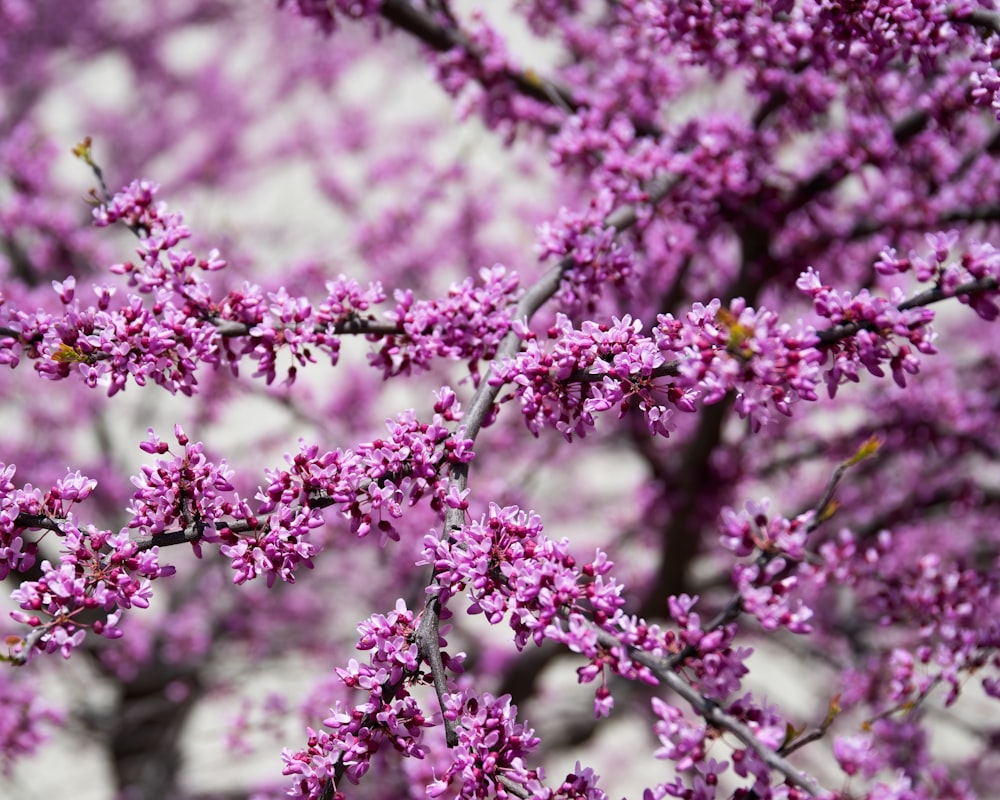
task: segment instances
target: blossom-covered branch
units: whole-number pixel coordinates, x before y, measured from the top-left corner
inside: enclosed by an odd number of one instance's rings
[[[183,766],[186,715],[221,696],[240,699],[226,738],[234,758],[301,712],[302,742],[284,751],[285,778],[239,790],[263,797],[603,800],[607,797],[970,800],[991,793],[989,706],[999,696],[998,381],[1000,36],[992,3],[971,0],[715,2],[532,0],[474,11],[448,0],[298,0],[250,10],[234,0],[198,0],[127,16],[110,0],[0,3],[0,241],[0,360],[5,370],[0,481],[0,574],[14,593],[0,685],[0,764],[7,770],[64,719],[105,750],[119,795],[184,797],[204,790]],[[60,164],[69,127],[114,155],[100,168],[86,139],[74,152],[95,171],[93,227],[82,224],[77,178]],[[651,735],[661,774],[636,769],[643,747],[621,756],[601,733],[609,717]],[[38,669],[63,667],[55,652],[86,666],[87,692],[72,684],[56,709]],[[570,663],[593,694],[570,696],[561,669]],[[209,211],[186,219],[159,201],[165,194]],[[135,254],[122,258],[111,225],[133,233]],[[295,684],[261,690],[270,669]],[[603,753],[615,766],[600,782],[594,768]]]

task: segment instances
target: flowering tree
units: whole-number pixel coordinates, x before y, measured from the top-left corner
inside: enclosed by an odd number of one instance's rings
[[[190,0],[129,14],[119,3],[0,2],[0,165],[0,362],[6,366],[0,500],[0,570],[13,598],[0,675],[0,755],[8,770],[62,722],[103,743],[121,797],[204,797],[184,779],[181,736],[192,712],[221,695],[237,698],[227,743],[239,754],[258,730],[276,734],[271,781],[227,788],[222,796],[604,798],[607,784],[588,765],[603,727],[630,716],[649,736],[641,774],[643,798],[968,798],[989,796],[997,768],[993,704],[1000,695],[998,310],[1000,187],[1000,15],[990,2],[702,2],[519,0],[510,11],[453,9],[447,0],[300,0],[252,10],[225,0]],[[298,669],[311,684],[261,692],[251,676]],[[414,78],[454,102],[407,109]],[[551,688],[566,669],[590,689],[586,702]],[[45,690],[66,673],[78,676],[58,705]],[[542,768],[565,751],[580,759],[570,774]],[[296,203],[270,180],[298,170]],[[508,43],[498,24],[514,18],[529,32]],[[262,220],[246,199],[255,189],[266,205]],[[112,690],[101,705],[81,685]],[[517,56],[515,45],[532,40],[543,49]],[[191,223],[173,207],[201,205]]]

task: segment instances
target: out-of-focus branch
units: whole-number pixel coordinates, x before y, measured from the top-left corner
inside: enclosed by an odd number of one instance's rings
[[[439,23],[433,15],[417,8],[405,0],[384,0],[380,9],[381,16],[396,27],[412,35],[436,51],[443,52],[456,48],[460,48],[479,60],[482,54],[461,30]],[[522,94],[538,101],[574,112],[582,105],[568,89],[529,70],[508,70],[505,75]]]
[[[833,188],[849,175],[856,174],[856,169],[848,169],[841,161],[833,161],[815,172],[796,187],[786,202],[786,208],[790,211],[800,208],[821,194]],[[893,140],[897,146],[901,147],[926,128],[931,118],[927,110],[915,110],[893,125]]]
[[[984,9],[976,9],[967,13],[961,14],[953,14],[951,17],[952,22],[959,23],[970,24],[1000,34],[1000,16],[997,12]]]

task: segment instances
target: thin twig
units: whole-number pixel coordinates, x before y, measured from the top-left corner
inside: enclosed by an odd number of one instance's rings
[[[812,798],[825,791],[770,747],[761,741],[747,725],[727,713],[716,703],[698,692],[671,668],[668,661],[623,643],[612,634],[594,625],[599,644],[608,648],[625,649],[631,659],[645,667],[664,685],[679,695],[701,716],[709,723],[732,734],[755,753],[773,770],[783,775],[788,783],[799,788]]]
[[[899,304],[896,309],[903,311],[938,303],[950,298],[996,291],[1000,286],[996,278],[985,277],[963,283],[948,291],[939,286],[920,293],[912,298]],[[869,322],[852,323],[840,324],[816,333],[821,345],[828,345],[856,334],[863,330],[875,330],[874,324]]]

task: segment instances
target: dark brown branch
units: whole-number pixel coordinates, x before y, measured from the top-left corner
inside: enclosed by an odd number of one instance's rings
[[[959,23],[968,24],[985,29],[994,33],[1000,34],[1000,14],[984,9],[977,9],[962,15],[955,14],[950,17],[953,22]]]
[[[384,0],[379,13],[396,27],[409,33],[436,51],[443,52],[459,48],[480,61],[482,55],[460,30],[440,24],[432,15],[417,8],[405,0]],[[505,75],[522,94],[535,100],[567,110],[572,114],[582,106],[569,90],[552,81],[540,77],[529,71],[507,70]]]
[[[789,210],[800,208],[821,194],[832,189],[849,174],[854,174],[854,170],[850,170],[840,161],[834,161],[816,172],[797,187],[788,200],[786,205]],[[893,127],[893,138],[897,147],[901,147],[926,128],[931,118],[927,111],[917,110],[906,116]]]
[[[399,335],[404,333],[400,325],[394,323],[380,322],[373,320],[357,318],[351,318],[335,324],[332,329],[333,333],[340,335],[378,335],[382,336]],[[233,338],[250,335],[251,326],[245,323],[229,320],[219,317],[212,317],[208,321],[216,327],[218,333],[225,338]]]
[[[61,536],[64,534],[59,521],[48,516],[22,513],[20,513],[15,520],[15,526],[28,529],[42,529],[56,532]]]
[[[891,527],[897,527],[915,519],[920,520],[931,518],[935,513],[945,517],[953,513],[954,503],[969,499],[970,494],[975,494],[977,506],[980,510],[997,507],[1000,503],[1000,492],[968,481],[939,487],[927,496],[908,496],[901,502],[886,509],[877,516],[866,519],[864,526],[856,526],[852,528],[860,541],[866,541],[872,539],[881,531]],[[989,549],[989,542],[983,541],[980,546]]]
[[[1000,220],[1000,204],[990,204],[961,209],[955,209],[945,212],[939,216],[939,223],[943,225],[956,222],[994,222]]]
[[[964,208],[957,208],[942,212],[935,219],[928,222],[923,226],[930,229],[939,228],[956,223],[994,222],[1000,221],[1000,204],[985,204],[979,206]],[[850,231],[846,237],[847,241],[858,241],[890,228],[899,228],[901,224],[883,220],[864,220],[858,222]]]

